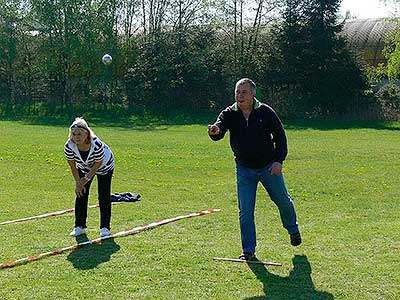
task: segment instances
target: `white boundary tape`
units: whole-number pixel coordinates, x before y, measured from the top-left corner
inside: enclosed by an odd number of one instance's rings
[[[44,214],[18,219],[8,221],[0,222],[0,225],[12,224],[15,223],[42,218],[61,215],[71,213],[75,211],[74,207],[69,209],[53,212],[51,212]],[[99,207],[99,204],[95,204],[97,205],[89,205],[88,208],[95,208]],[[112,202],[112,205],[117,204],[127,203],[129,202]]]
[[[210,209],[208,210],[204,210],[202,211],[179,216],[150,223],[151,224],[145,224],[137,227],[112,234],[108,236],[102,237],[70,246],[43,253],[39,253],[34,255],[25,257],[20,259],[4,262],[0,264],[0,269],[8,268],[25,263],[37,260],[46,257],[62,253],[66,251],[76,249],[91,244],[96,244],[102,241],[107,239],[112,238],[134,234],[145,230],[169,223],[177,221],[183,219],[195,217],[213,213],[221,211],[220,209]]]

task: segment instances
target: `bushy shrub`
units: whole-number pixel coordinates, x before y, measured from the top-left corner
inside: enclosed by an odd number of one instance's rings
[[[378,102],[381,107],[383,115],[387,119],[398,119],[400,116],[400,87],[393,83],[388,83],[381,88],[376,94]]]
[[[375,85],[385,80],[387,80],[387,66],[382,63],[381,63],[377,65],[379,66],[368,66],[364,68],[364,72],[366,76],[369,83]]]

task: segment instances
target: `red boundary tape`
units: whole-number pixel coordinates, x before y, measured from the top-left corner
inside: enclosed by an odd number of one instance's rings
[[[76,249],[91,244],[95,244],[107,239],[112,238],[134,234],[145,230],[169,223],[177,221],[183,219],[195,217],[213,213],[221,211],[220,209],[210,209],[197,212],[179,216],[150,223],[112,234],[111,235],[75,244],[71,246],[66,247],[50,251],[51,252],[40,253],[23,258],[15,260],[11,260],[0,264],[0,269],[9,268],[21,264],[33,261],[40,259],[44,257],[60,254],[66,251]]]
[[[0,225],[12,224],[13,223],[22,222],[30,220],[48,217],[61,215],[74,212],[75,211],[76,210],[73,208],[68,209],[54,212],[51,212],[44,214],[18,219],[8,221],[0,222]],[[88,208],[95,208],[99,207],[99,204],[95,204],[97,205],[89,205]],[[128,202],[112,202],[113,206],[115,204],[119,204],[126,203]]]

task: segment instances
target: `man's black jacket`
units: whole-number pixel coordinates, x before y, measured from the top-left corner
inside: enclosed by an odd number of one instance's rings
[[[216,141],[223,138],[228,129],[230,133],[230,144],[235,156],[236,162],[245,167],[256,169],[264,167],[273,162],[278,162],[283,163],[287,155],[287,141],[284,129],[281,121],[273,109],[269,106],[254,99],[253,109],[247,121],[236,103],[228,107],[220,113],[215,123],[220,129],[220,134],[209,137]]]

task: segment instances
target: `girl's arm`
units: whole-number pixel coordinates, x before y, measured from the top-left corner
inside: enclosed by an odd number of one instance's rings
[[[80,178],[78,169],[77,169],[75,160],[68,160],[68,163],[70,167],[72,174],[76,182],[79,182]]]
[[[83,185],[84,185],[91,180],[94,175],[95,177],[95,175],[97,171],[101,166],[102,164],[102,160],[98,161],[96,161],[92,168],[90,170],[84,177],[80,179],[80,183]]]
[[[75,160],[68,160],[68,163],[70,167],[71,171],[76,183],[75,190],[75,192],[78,197],[82,197],[84,192],[85,192],[85,188],[80,177],[78,169],[77,169]]]

